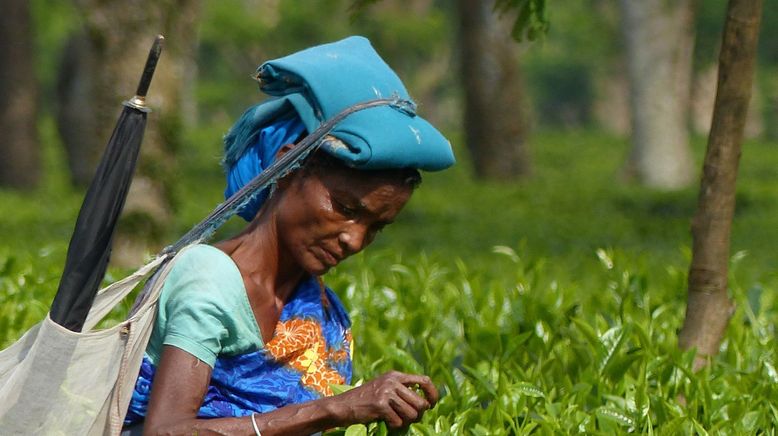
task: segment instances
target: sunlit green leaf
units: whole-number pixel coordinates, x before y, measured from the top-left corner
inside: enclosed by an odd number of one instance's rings
[[[697,435],[702,436],[708,436],[708,432],[707,431],[696,419],[692,418],[690,418],[692,423],[693,428]]]
[[[343,384],[345,385],[330,384],[330,387],[334,395],[338,395],[353,389],[353,386]]]
[[[345,431],[344,436],[367,436],[368,432],[366,426],[362,424],[356,424],[348,427]]]
[[[513,388],[523,395],[531,397],[540,398],[545,397],[543,391],[534,385],[530,383],[522,382],[513,384]]]
[[[613,408],[605,406],[598,408],[595,412],[597,416],[608,421],[616,423],[623,426],[633,427],[635,425],[634,420],[624,413],[623,412]]]

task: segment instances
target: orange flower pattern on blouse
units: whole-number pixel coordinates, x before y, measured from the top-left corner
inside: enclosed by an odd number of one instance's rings
[[[345,384],[343,376],[331,367],[330,363],[349,359],[349,354],[345,349],[335,350],[327,349],[320,324],[315,321],[295,318],[284,321],[279,321],[276,327],[274,336],[264,347],[275,360],[296,369],[302,373],[301,382],[306,386],[314,389],[324,395],[329,396],[333,395],[330,384]],[[350,331],[346,331],[346,339],[351,347],[352,342]]]

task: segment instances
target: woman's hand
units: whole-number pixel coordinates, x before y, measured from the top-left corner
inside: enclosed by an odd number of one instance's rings
[[[392,371],[339,395],[327,398],[337,422],[340,426],[384,420],[390,428],[402,428],[420,420],[424,412],[434,406],[438,399],[438,392],[429,377]],[[416,393],[417,387],[424,392],[424,397]]]
[[[427,376],[390,372],[339,395],[287,406],[255,416],[255,420],[264,436],[288,435],[306,435],[329,428],[383,420],[392,428],[405,427],[421,419],[424,412],[434,406],[438,399],[438,391]],[[175,347],[166,345],[153,382],[150,402],[144,426],[144,434],[178,434],[187,435],[197,432],[205,434],[254,434],[251,417],[208,419],[198,419],[197,414],[208,386],[212,369],[192,355]],[[424,397],[416,393],[417,388],[423,391]]]

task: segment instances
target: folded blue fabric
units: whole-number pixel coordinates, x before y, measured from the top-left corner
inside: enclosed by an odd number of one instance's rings
[[[298,116],[291,112],[288,117],[282,118],[259,129],[253,143],[234,159],[226,169],[227,183],[224,194],[226,199],[235,193],[272,164],[276,159],[276,155],[283,145],[295,143],[305,131],[305,127]],[[259,210],[269,195],[269,187],[255,194],[237,213],[247,221],[251,221]]]
[[[282,145],[295,142],[304,131],[312,132],[324,122],[350,106],[379,98],[411,99],[400,80],[363,37],[351,37],[340,41],[311,48],[261,65],[257,73],[261,89],[273,98],[247,109],[224,138],[225,154],[223,162],[227,175],[226,199],[242,187],[271,164]],[[350,166],[361,169],[415,168],[430,171],[440,170],[451,166],[455,161],[450,144],[440,132],[412,111],[391,106],[381,106],[354,113],[338,124],[330,134],[340,141],[325,141],[321,147]],[[267,190],[258,193],[240,210],[239,215],[250,222],[267,197]]]
[[[355,104],[379,98],[399,97],[410,100],[410,96],[399,78],[377,53],[366,38],[356,36],[332,43],[313,47],[261,65],[257,71],[261,91],[279,98],[268,103],[277,108],[292,106],[310,132],[332,116]],[[349,165],[359,169],[414,168],[430,171],[445,169],[455,162],[450,143],[442,134],[424,119],[412,113],[388,105],[361,111],[351,115],[333,129],[332,135],[341,140],[346,146],[335,142],[322,144],[324,149]],[[273,118],[271,111],[260,110],[265,118]]]

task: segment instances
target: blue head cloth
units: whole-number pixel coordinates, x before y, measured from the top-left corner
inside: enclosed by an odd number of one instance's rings
[[[305,127],[299,118],[293,115],[288,118],[282,118],[260,129],[252,145],[247,148],[240,157],[227,168],[227,184],[224,194],[226,199],[231,196],[274,162],[277,153],[283,145],[292,144],[305,132]],[[267,198],[269,191],[269,187],[253,196],[251,200],[238,211],[238,215],[247,221],[251,221]]]
[[[352,105],[376,99],[397,97],[410,100],[410,96],[399,78],[375,51],[367,39],[355,36],[336,42],[313,47],[261,65],[257,71],[260,89],[274,98],[253,107],[246,111],[226,136],[224,165],[229,170],[254,146],[272,148],[258,139],[264,129],[284,119],[297,118],[309,133],[324,122]],[[442,134],[424,119],[414,113],[391,106],[380,106],[354,113],[337,125],[330,134],[339,140],[322,143],[322,149],[354,168],[369,170],[374,169],[413,168],[430,171],[442,170],[452,165],[455,161],[450,144]],[[254,154],[273,157],[275,153],[261,151]],[[270,161],[251,168],[262,170]]]

